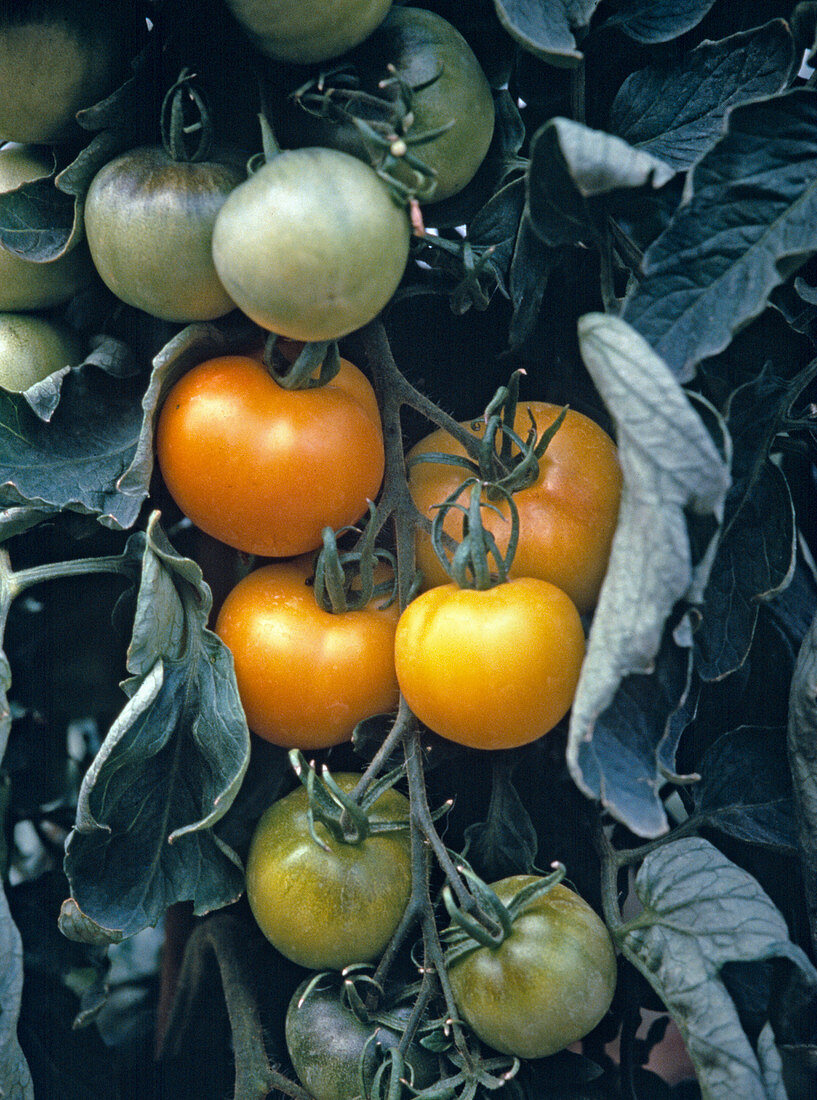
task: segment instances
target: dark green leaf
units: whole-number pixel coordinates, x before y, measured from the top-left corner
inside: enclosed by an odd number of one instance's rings
[[[706,815],[706,824],[727,835],[747,843],[790,852],[797,847],[790,774],[786,754],[784,729],[742,727],[722,735],[705,753],[699,765],[701,781],[692,788],[696,811]]]
[[[243,888],[243,876],[237,858],[214,834],[211,827],[226,813],[236,795],[249,761],[249,733],[237,693],[231,656],[218,638],[205,627],[212,600],[196,563],[175,554],[154,517],[150,521],[128,667],[133,677],[123,685],[130,699],[109,732],[81,786],[76,823],[66,847],[66,870],[75,901],[87,918],[106,928],[128,935],[156,922],[168,906],[178,900],[193,900],[195,912],[203,913],[237,899]]]
[[[787,740],[789,761],[793,782],[799,845],[813,950],[817,950],[817,880],[813,871],[817,863],[817,616],[815,616],[799,650],[792,680],[789,707]]]
[[[689,838],[668,843],[647,855],[636,877],[635,891],[644,909],[615,934],[623,951],[659,993],[681,1031],[705,1096],[713,1100],[786,1100],[780,1084],[768,1029],[756,1052],[743,1031],[735,1006],[719,975],[726,962],[751,962],[783,957],[799,968],[817,993],[817,972],[799,947],[791,943],[784,919],[756,881],[703,839]]]
[[[538,317],[541,304],[552,272],[562,255],[562,250],[549,248],[533,230],[528,216],[524,215],[520,221],[509,273],[509,292],[514,310],[509,332],[509,343],[512,348],[517,347],[532,333]]]
[[[5,507],[24,503],[42,509],[68,509],[98,515],[104,524],[128,529],[135,522],[145,493],[121,492],[119,481],[132,464],[142,425],[141,393],[144,385],[136,379],[119,380],[92,366],[67,373],[63,381],[60,403],[48,425],[36,417],[23,397],[0,390],[0,497]]]
[[[685,54],[679,65],[649,68],[632,73],[621,86],[611,107],[610,128],[632,146],[646,151],[677,170],[686,170],[722,133],[724,116],[729,108],[749,100],[773,95],[785,90],[796,62],[794,42],[788,26],[781,18],[763,25],[716,42],[707,41]]]
[[[0,956],[4,960],[0,982],[0,1080],[3,1090],[4,1100],[34,1100],[33,1086],[29,1069],[17,1038],[17,1027],[23,980],[22,945],[19,933],[10,913],[5,894],[0,887]]]
[[[600,718],[612,703],[624,677],[651,673],[669,616],[678,600],[695,594],[705,585],[710,555],[694,565],[685,512],[720,520],[730,479],[727,467],[698,413],[666,367],[641,337],[619,318],[589,313],[578,322],[582,357],[614,422],[624,480],[620,513],[607,572],[589,636],[587,652],[571,715],[567,762],[578,786],[592,797],[615,798],[615,793],[603,789],[594,759],[593,737]],[[655,793],[645,782],[642,806],[652,810],[645,835],[655,835],[667,829],[662,809],[656,806]],[[648,819],[640,818],[639,832]],[[722,423],[715,428],[726,433]]]
[[[678,647],[668,632],[654,660],[650,673],[628,675],[623,679],[610,704],[596,720],[591,740],[579,747],[572,767],[581,774],[581,789],[602,801],[608,811],[638,836],[655,836],[667,831],[668,824],[660,793],[667,778],[675,773],[675,756],[683,725],[684,705],[690,685],[691,663],[689,649]]]
[[[758,617],[760,601],[769,599],[789,584],[795,563],[796,539],[795,513],[785,476],[774,463],[766,461],[749,487],[731,491],[727,500],[723,535],[714,559],[701,608],[702,619],[694,634],[696,671],[705,680],[722,679],[741,666],[749,653]]]
[[[528,207],[532,226],[547,245],[554,246],[584,242],[598,237],[598,223],[605,198],[618,191],[658,189],[674,176],[674,170],[648,153],[633,148],[619,138],[590,128],[566,118],[554,118],[545,123],[532,138],[530,165],[528,175]]]
[[[686,199],[668,226],[643,256],[643,278],[628,295],[622,316],[642,333],[682,381],[691,379],[700,360],[724,350],[738,330],[763,311],[772,289],[784,280],[817,246],[817,92],[803,87],[783,95],[738,106],[729,112],[726,135],[692,168]]]
[[[668,41],[677,37],[696,26],[714,5],[715,0],[618,0],[616,13],[607,21],[607,25],[618,26],[630,37],[640,42],[653,43]]]
[[[0,241],[5,248],[31,261],[41,262],[55,259],[65,251],[70,238],[74,220],[74,205],[71,199],[55,188],[53,176],[28,182],[12,191],[0,193]]]
[[[582,55],[578,48],[574,32],[587,26],[600,0],[493,0],[501,24],[523,48],[553,65],[561,67],[574,67],[581,61]]]
[[[467,844],[466,853],[470,863],[485,881],[495,881],[511,875],[533,873],[538,847],[536,831],[513,783],[512,776],[515,765],[513,759],[506,756],[495,759],[492,774],[493,782],[486,820],[469,826],[465,830]]]

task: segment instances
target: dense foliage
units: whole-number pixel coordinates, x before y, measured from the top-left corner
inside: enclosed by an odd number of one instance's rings
[[[0,137],[43,145],[0,149],[0,867],[0,1095],[7,1100],[278,1096],[385,1100],[504,1097],[508,1100],[781,1100],[813,1097],[817,1072],[817,513],[817,1],[805,0],[416,0],[439,19],[402,17],[408,6],[347,0],[332,26],[309,26],[292,0],[266,23],[253,0],[150,0],[127,6],[88,0],[0,1]],[[307,632],[345,650],[349,702],[315,660],[274,647],[308,644],[263,616],[246,649],[269,643],[276,682],[251,662],[237,671],[216,618],[229,593],[259,564],[305,578],[314,564],[272,565],[257,555],[311,552],[324,545]],[[512,568],[500,521],[523,543],[524,501],[547,458],[570,444],[575,412],[615,439],[621,473],[603,444],[578,443],[548,522],[545,577],[485,587]],[[397,695],[391,667],[376,672],[355,630],[393,580],[395,606],[365,628],[376,649],[434,602],[459,609],[444,632],[403,643],[420,722]],[[313,976],[309,954],[268,943],[247,903],[245,867],[253,851],[253,908],[295,924],[279,942],[330,941],[329,968],[356,942],[348,973]],[[256,832],[263,813],[297,790],[299,870],[293,873]],[[318,869],[360,863],[365,845],[388,855],[345,910]],[[504,993],[483,1026],[476,985],[448,980],[481,958]],[[435,544],[464,588],[421,588],[415,564]],[[205,417],[174,420],[206,361],[216,363]],[[554,568],[580,608],[550,623],[542,601]],[[340,399],[339,354],[362,370],[352,410],[318,411]],[[270,528],[238,538],[245,505],[262,498]],[[432,431],[436,451],[461,452],[465,467],[415,460]],[[344,484],[350,500],[328,521],[315,503]],[[543,915],[569,895],[588,921]],[[412,494],[442,472],[440,496],[415,507]],[[544,686],[561,677],[561,696],[541,714]],[[512,1038],[516,1025],[539,1027],[532,1046]],[[523,610],[508,594],[540,585]],[[261,693],[242,706],[242,675]],[[225,362],[255,382],[226,382]],[[490,620],[484,596],[507,608]],[[86,80],[65,84],[84,58]]]

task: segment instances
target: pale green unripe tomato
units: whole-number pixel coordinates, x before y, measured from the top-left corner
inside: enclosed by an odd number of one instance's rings
[[[30,261],[0,245],[0,311],[19,311],[43,309],[66,302],[92,278],[93,268],[85,244],[81,243],[58,258],[44,263]],[[12,191],[24,183],[49,176],[53,168],[50,155],[38,148],[16,144],[6,144],[0,151],[0,194]]]
[[[305,341],[333,340],[369,323],[391,299],[403,274],[408,256],[410,230],[408,216],[372,168],[346,153],[326,148],[307,148],[279,153],[230,194],[218,214],[213,232],[213,257],[220,280],[236,305],[259,325],[282,336]]]
[[[0,313],[0,387],[11,392],[21,392],[63,367],[75,365],[82,356],[80,339],[67,329],[35,315],[22,313]]]

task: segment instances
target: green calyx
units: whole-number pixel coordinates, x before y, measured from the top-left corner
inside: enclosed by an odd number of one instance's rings
[[[298,748],[289,751],[290,765],[305,788],[308,796],[307,820],[310,837],[320,847],[328,851],[329,847],[320,837],[314,825],[319,822],[337,843],[355,845],[363,843],[369,836],[403,830],[409,827],[409,822],[380,822],[371,820],[368,811],[382,794],[392,786],[402,774],[402,769],[396,769],[383,775],[366,790],[365,794],[358,799],[340,787],[326,766],[322,767],[320,776]]]
[[[442,126],[419,133],[414,131],[413,96],[438,81],[442,73],[442,68],[430,79],[418,85],[410,85],[392,64],[388,66],[390,75],[378,85],[383,95],[375,95],[361,88],[359,76],[353,66],[346,64],[314,78],[292,93],[292,98],[305,110],[317,118],[341,125],[353,124],[363,142],[373,168],[402,204],[411,200],[428,201],[436,188],[436,172],[412,151],[433,141],[449,130],[455,123],[454,119]]]
[[[282,388],[290,390],[318,388],[327,384],[338,374],[341,364],[337,341],[322,341],[305,343],[299,355],[292,361],[283,356],[277,346],[279,337],[272,332],[266,342],[263,357],[264,364],[271,376]]]
[[[552,439],[561,426],[568,410],[565,406],[555,420],[540,436],[532,415],[530,428],[524,441],[514,429],[521,371],[515,371],[507,385],[499,388],[488,405],[480,421],[473,422],[474,429],[479,423],[484,423],[485,429],[481,437],[477,437],[477,455],[475,459],[435,452],[415,456],[412,462],[437,462],[461,467],[488,484],[489,493],[494,499],[523,490],[536,482],[539,475],[539,463]]]
[[[210,155],[213,139],[213,128],[205,97],[195,83],[196,77],[189,69],[183,68],[176,81],[167,92],[162,102],[160,124],[162,143],[166,152],[173,160],[190,163],[204,161]]]
[[[337,545],[337,537],[345,532],[359,529],[349,527],[336,531],[327,526],[322,533],[323,545],[316,558],[313,585],[316,602],[327,611],[338,614],[363,609],[375,598],[382,597],[381,609],[388,607],[396,597],[396,561],[388,550],[375,547],[374,505],[369,501],[369,521],[355,548],[341,552]],[[381,561],[391,566],[391,576],[385,581],[375,582],[375,566]]]
[[[556,863],[551,874],[535,880],[519,891],[507,905],[500,900],[496,893],[467,867],[461,867],[460,871],[467,880],[478,906],[477,915],[466,913],[454,900],[450,886],[443,887],[442,898],[453,924],[442,934],[445,944],[445,958],[447,966],[479,947],[497,949],[511,934],[515,919],[534,902],[545,895],[565,877],[566,869],[562,863]]]
[[[447,572],[459,587],[483,590],[508,581],[508,571],[513,560],[519,536],[519,519],[518,510],[511,494],[499,485],[490,485],[474,477],[466,479],[445,501],[438,505],[431,531],[431,541],[437,555]],[[498,507],[485,498],[491,495],[502,497],[508,505],[511,529],[505,554],[501,552],[493,535],[482,523],[482,508],[488,508],[500,514]],[[462,537],[450,557],[447,548],[451,538],[444,529],[445,519],[452,509],[462,513]],[[458,497],[470,490],[468,505],[459,504]]]

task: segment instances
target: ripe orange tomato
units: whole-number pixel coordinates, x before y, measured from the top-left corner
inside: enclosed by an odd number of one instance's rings
[[[397,604],[382,608],[383,598],[376,597],[362,610],[331,613],[319,606],[307,582],[311,575],[311,555],[294,560],[268,565],[251,573],[230,592],[218,616],[216,631],[233,654],[239,693],[251,731],[274,744],[308,750],[323,748],[349,740],[356,724],[364,718],[395,709],[399,698],[394,663],[394,635],[399,613]],[[384,579],[388,568],[376,572],[376,579]]]
[[[291,391],[280,388],[257,359],[250,356],[224,356],[203,362],[184,375],[168,393],[158,421],[156,442],[159,466],[170,493],[184,513],[204,532],[242,551],[272,557],[290,557],[319,547],[324,526],[338,528],[358,520],[379,490],[384,468],[382,429],[374,393],[364,374],[345,360],[337,376],[324,387]]]
[[[542,579],[519,578],[486,590],[462,589],[453,584],[432,588],[408,604],[399,621],[395,638],[395,662],[399,686],[413,712],[431,730],[448,739],[470,747],[486,749],[512,748],[532,741],[549,732],[571,707],[585,650],[583,629],[577,608],[564,592]]]
[[[539,462],[539,475],[532,485],[513,494],[519,513],[519,542],[510,572],[510,577],[537,577],[551,582],[568,594],[582,613],[593,609],[605,574],[618,513],[622,481],[615,443],[595,422],[570,409]],[[434,505],[442,502],[464,479],[465,473],[461,468],[430,462],[410,466],[409,483],[412,496],[420,512],[433,519]],[[513,428],[523,440],[531,427],[528,409],[534,417],[539,435],[555,421],[562,408],[543,402],[529,402],[518,405]],[[417,531],[417,563],[424,576],[426,587],[445,584],[448,579],[425,532]],[[465,450],[442,428],[427,436],[409,452],[409,458],[432,451],[462,456]],[[510,528],[507,505],[502,500],[494,501],[501,514],[485,508],[482,522],[493,534],[504,553]],[[448,515],[443,528],[454,537],[459,535],[458,518],[454,511]],[[480,434],[485,428],[479,423],[474,434]]]

